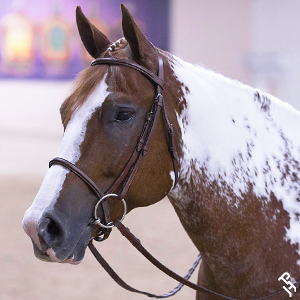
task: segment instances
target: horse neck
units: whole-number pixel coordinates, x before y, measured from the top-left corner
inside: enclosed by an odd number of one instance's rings
[[[175,57],[173,67],[175,76],[182,86],[182,96],[176,105],[185,107],[177,116],[178,134],[181,138],[180,145],[180,169],[178,191],[194,183],[193,189],[197,189],[198,180],[223,181],[230,186],[231,192],[230,197],[239,197],[249,190],[249,181],[255,184],[253,191],[261,196],[269,197],[271,192],[282,198],[293,198],[298,201],[300,196],[300,180],[282,173],[287,163],[289,168],[289,173],[300,174],[300,142],[299,138],[300,118],[300,113],[291,106],[268,94],[259,91],[206,69],[189,64]],[[272,169],[274,181],[280,182],[282,177],[290,184],[285,187],[277,185],[264,175]],[[291,193],[288,188],[294,187],[295,192]]]
[[[258,167],[264,167],[267,158],[273,155],[280,159],[286,154],[281,148],[285,148],[291,157],[299,161],[300,157],[300,141],[298,137],[300,124],[300,113],[291,106],[268,94],[263,93],[248,86],[201,67],[196,67],[177,58],[173,58],[173,71],[182,88],[182,95],[178,100],[177,106],[183,107],[182,111],[177,114],[178,135],[181,136],[180,163],[180,178],[183,183],[185,178],[193,175],[191,170],[196,168],[199,172],[204,168],[213,175],[226,177],[228,172],[236,172],[237,158],[246,165],[255,169],[251,162],[257,164],[256,177],[263,171]],[[240,190],[244,191],[247,187],[234,181],[234,192],[240,195]],[[257,190],[266,188],[259,186]],[[282,175],[278,173],[279,178]]]
[[[297,131],[300,126],[300,114],[290,106],[269,95],[265,95],[258,91],[205,69],[191,65],[180,60],[174,59],[173,69],[178,81],[185,87],[184,96],[178,101],[185,104],[183,111],[176,116],[180,130],[181,140],[179,185],[168,195],[185,229],[211,269],[216,280],[224,281],[228,286],[236,284],[235,280],[239,273],[248,275],[247,281],[254,284],[260,282],[272,288],[277,276],[285,268],[290,268],[294,274],[299,274],[300,261],[296,236],[300,225],[290,224],[289,212],[291,215],[300,196],[300,143]],[[279,271],[272,278],[266,279],[269,271],[264,254],[257,258],[259,251],[267,253],[280,262],[277,266]],[[282,259],[282,250],[288,253],[289,260]],[[288,164],[289,174],[282,172]],[[286,185],[279,184],[283,177]],[[292,173],[297,174],[297,181],[293,177]],[[268,244],[265,240],[265,235],[269,237]],[[284,228],[291,228],[288,232]]]

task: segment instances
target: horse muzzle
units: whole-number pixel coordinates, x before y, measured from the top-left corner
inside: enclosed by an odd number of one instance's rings
[[[28,209],[25,215],[22,223],[24,230],[31,239],[33,244],[34,254],[39,259],[48,262],[53,262],[77,264],[81,262],[83,258],[90,239],[92,229],[90,225],[84,226],[72,226],[67,223],[63,217],[59,217],[51,211],[45,211],[38,217],[38,212]]]

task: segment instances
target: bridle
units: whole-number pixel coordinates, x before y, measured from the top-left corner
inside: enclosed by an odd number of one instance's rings
[[[143,247],[141,243],[122,223],[127,211],[127,207],[124,198],[139,167],[150,143],[161,111],[162,110],[167,137],[168,150],[172,159],[175,176],[174,188],[178,180],[178,162],[177,153],[174,141],[174,132],[173,127],[168,118],[164,103],[163,94],[164,77],[163,62],[162,58],[158,54],[158,73],[157,75],[142,66],[135,63],[120,59],[114,58],[98,58],[92,61],[91,65],[116,65],[125,66],[137,70],[149,79],[155,86],[155,96],[150,110],[146,117],[141,133],[131,156],[120,175],[110,188],[104,194],[98,187],[87,175],[72,163],[62,158],[56,157],[49,162],[49,167],[55,164],[60,165],[68,169],[84,181],[92,190],[99,200],[95,206],[93,219],[90,222],[90,226],[97,225],[101,227],[100,231],[94,239],[99,242],[107,239],[113,227],[118,228],[122,235],[126,237],[134,247],[158,268],[171,277],[181,283],[170,292],[166,294],[158,296],[147,292],[140,291],[130,286],[121,279],[108,264],[96,249],[91,240],[89,244],[89,248],[95,257],[102,266],[118,284],[129,291],[138,293],[157,298],[164,298],[172,296],[176,293],[185,285],[193,289],[220,299],[238,300],[223,295],[197,285],[188,280],[196,268],[200,261],[201,255],[199,254],[194,264],[185,277],[180,276],[166,267],[157,260]],[[124,211],[121,220],[111,220],[109,206],[107,200],[114,197],[123,202]],[[284,288],[267,296],[253,299],[251,300],[261,300],[269,298],[279,294],[284,291]],[[102,210],[103,220],[98,217],[98,210],[100,206]]]
[[[175,175],[174,187],[177,183],[178,179],[178,162],[177,153],[174,141],[174,132],[173,127],[168,118],[162,95],[164,82],[163,62],[162,58],[158,55],[158,75],[139,65],[125,60],[114,58],[98,58],[92,61],[91,65],[119,65],[129,67],[138,71],[148,78],[151,82],[155,84],[155,96],[150,110],[147,114],[141,133],[137,141],[137,143],[131,156],[123,170],[117,179],[104,194],[91,179],[83,172],[71,163],[64,159],[57,157],[50,161],[49,168],[54,164],[59,164],[70,170],[83,180],[94,192],[97,196],[99,200],[95,206],[94,217],[90,224],[99,225],[102,229],[95,239],[98,241],[104,240],[109,236],[111,229],[115,226],[111,219],[107,198],[115,197],[123,202],[124,209],[122,220],[125,216],[127,211],[126,203],[124,198],[141,163],[143,158],[147,152],[148,146],[150,143],[161,111],[163,112],[164,122],[167,135],[168,150],[172,159],[173,167]],[[103,221],[98,216],[98,209],[99,205],[102,209],[103,215]]]

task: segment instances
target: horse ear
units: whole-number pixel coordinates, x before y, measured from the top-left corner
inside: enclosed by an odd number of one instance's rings
[[[76,21],[79,33],[82,41],[86,49],[92,57],[97,58],[106,50],[111,43],[107,37],[92,24],[89,21],[83,13],[80,6],[77,6],[76,11]]]
[[[140,29],[135,22],[133,18],[127,8],[121,3],[122,17],[122,24],[123,32],[124,36],[128,43],[135,58],[141,61],[142,60],[151,58],[156,57],[156,50],[152,43],[146,38]]]

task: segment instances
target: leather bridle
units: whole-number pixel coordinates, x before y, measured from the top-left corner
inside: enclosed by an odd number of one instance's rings
[[[114,226],[128,239],[133,246],[158,268],[168,275],[176,280],[180,283],[174,290],[166,294],[159,296],[146,292],[140,291],[131,287],[120,278],[108,264],[100,254],[92,243],[92,238],[89,244],[89,248],[95,257],[102,266],[118,284],[129,291],[138,293],[157,298],[164,298],[172,296],[176,293],[185,285],[193,289],[220,299],[238,300],[220,294],[195,284],[189,281],[190,277],[199,263],[202,255],[199,254],[193,266],[185,277],[181,277],[166,267],[157,260],[144,248],[139,240],[121,223],[126,214],[127,208],[124,198],[137,171],[146,153],[151,140],[161,111],[162,111],[167,135],[167,140],[169,152],[172,159],[175,176],[174,188],[178,180],[178,162],[177,153],[174,141],[174,132],[173,127],[168,118],[164,103],[163,94],[164,76],[162,59],[158,54],[158,73],[157,75],[142,66],[135,63],[120,59],[114,58],[98,58],[92,61],[91,65],[116,65],[129,67],[138,71],[148,78],[155,86],[155,96],[150,110],[146,117],[142,130],[136,145],[132,154],[121,174],[109,189],[104,194],[97,186],[87,175],[72,163],[62,158],[56,157],[49,162],[49,167],[55,164],[60,165],[68,169],[84,181],[92,190],[99,199],[94,210],[94,215],[90,222],[89,226],[98,225],[102,228],[94,239],[99,242],[107,239],[111,231]],[[123,203],[124,208],[124,212],[121,220],[111,220],[109,207],[107,198],[115,197]],[[284,288],[267,296],[253,299],[251,300],[263,300],[279,294],[284,291]],[[100,206],[102,210],[103,220],[98,217],[98,209]]]
[[[115,65],[126,66],[134,69],[146,76],[151,82],[155,84],[155,96],[150,110],[146,116],[145,122],[138,140],[133,152],[122,172],[110,188],[104,194],[96,185],[85,173],[71,163],[62,158],[57,157],[50,161],[49,165],[50,167],[54,164],[58,164],[67,168],[81,178],[94,192],[97,196],[99,200],[96,205],[94,215],[94,219],[90,222],[98,225],[103,228],[96,237],[97,242],[104,240],[109,236],[111,229],[114,225],[111,219],[107,198],[115,197],[123,202],[124,208],[123,219],[126,213],[126,203],[124,199],[126,193],[141,163],[143,158],[147,152],[148,146],[150,143],[161,111],[162,109],[167,137],[168,148],[172,159],[175,176],[175,180],[174,187],[177,183],[178,177],[178,164],[177,153],[174,141],[174,132],[173,127],[168,118],[162,94],[163,90],[164,81],[163,62],[162,58],[158,56],[158,75],[139,65],[125,60],[114,58],[98,58],[92,61],[91,65]],[[102,221],[98,217],[97,208],[102,207],[103,217]]]

